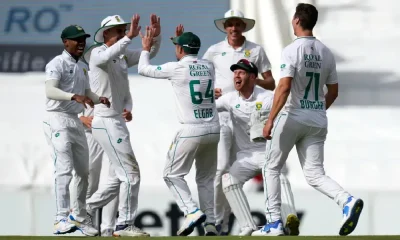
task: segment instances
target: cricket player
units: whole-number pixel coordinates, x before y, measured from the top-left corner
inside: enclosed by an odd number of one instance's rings
[[[264,89],[274,90],[275,84],[271,71],[271,65],[267,56],[264,50],[261,46],[246,39],[242,34],[253,28],[256,20],[245,18],[241,11],[232,9],[226,12],[224,18],[215,20],[215,26],[222,32],[226,34],[226,39],[208,48],[203,58],[212,62],[215,66],[216,78],[216,87],[215,92],[217,97],[235,90],[232,80],[234,75],[230,70],[230,66],[237,63],[242,58],[246,59],[254,63],[260,71],[263,79],[257,79],[256,84]],[[221,127],[221,136],[218,148],[218,159],[217,174],[215,180],[215,212],[217,227],[222,235],[227,235],[229,231],[228,226],[231,211],[222,190],[221,180],[222,175],[227,172],[234,158],[230,157],[235,155],[235,146],[232,140],[232,125],[228,112],[221,112],[219,116]]]
[[[134,154],[130,140],[130,134],[126,125],[126,118],[123,117],[124,109],[132,100],[129,88],[128,73],[128,68],[138,64],[141,50],[132,50],[126,49],[133,39],[138,35],[140,30],[139,21],[141,17],[135,13],[130,22],[126,22],[118,15],[108,16],[101,23],[101,27],[95,34],[94,38],[97,43],[104,43],[100,45],[95,45],[85,53],[85,60],[89,62],[91,83],[97,93],[109,97],[111,101],[111,108],[95,107],[94,116],[92,123],[92,133],[95,140],[101,145],[108,157],[117,177],[116,181],[111,176],[108,182],[92,195],[87,202],[87,207],[89,214],[93,215],[97,209],[104,206],[119,195],[119,201],[117,225],[113,235],[118,236],[146,237],[150,235],[134,225],[138,204],[138,196],[140,184],[140,172],[138,163]],[[157,54],[160,44],[160,19],[155,15],[150,15],[151,25],[156,31],[155,43],[151,51],[152,58]],[[131,108],[126,110],[130,112]]]
[[[84,110],[80,117],[79,117],[84,126],[86,136],[89,148],[89,168],[88,189],[86,197],[88,199],[98,190],[103,159],[104,151],[98,142],[93,138],[92,132],[93,108],[89,108]],[[102,215],[102,219],[100,228],[101,232],[101,236],[112,236],[115,227],[118,204],[118,195],[109,203],[103,207]],[[109,170],[109,177],[114,181],[118,181],[114,170],[110,165]],[[90,79],[90,70],[89,72],[89,81]]]
[[[273,95],[271,91],[256,87],[256,79],[258,74],[258,70],[255,64],[245,59],[241,59],[229,68],[234,72],[234,84],[236,91],[222,95],[217,102],[217,107],[218,111],[228,111],[232,120],[234,135],[234,140],[238,146],[238,151],[234,162],[229,171],[222,176],[222,185],[224,193],[241,227],[240,236],[250,236],[257,228],[253,220],[248,202],[243,190],[243,184],[261,172],[265,159],[265,140],[262,135],[262,130],[272,105]],[[281,174],[283,192],[282,199],[282,210],[283,219],[287,225],[286,232],[290,235],[299,235],[299,223],[296,213],[293,196],[289,181],[285,175]]]
[[[89,158],[88,147],[84,131],[83,126],[78,117],[78,113],[82,112],[87,103],[92,109],[95,104],[103,103],[106,109],[110,106],[109,100],[104,97],[100,97],[91,91],[88,78],[87,65],[80,60],[86,44],[86,38],[91,36],[85,33],[82,27],[75,25],[67,26],[60,35],[64,45],[64,51],[59,55],[52,59],[45,67],[46,77],[45,87],[46,99],[46,118],[43,125],[46,138],[49,145],[54,163],[56,207],[56,215],[53,234],[63,234],[73,232],[78,229],[84,234],[89,236],[93,236],[97,235],[97,231],[92,224],[91,220],[86,213],[86,194],[88,186],[88,172]],[[76,173],[76,180],[73,188],[76,188],[76,194],[72,201],[72,211],[70,214],[70,197],[69,186],[71,182],[73,169]]]
[[[253,235],[282,235],[282,226],[280,210],[281,203],[280,184],[279,174],[282,167],[285,163],[291,150],[295,145],[306,180],[308,184],[335,201],[343,210],[343,220],[339,231],[339,235],[348,235],[356,228],[363,206],[363,200],[354,197],[326,175],[323,167],[324,155],[324,144],[327,133],[327,120],[326,111],[333,103],[338,95],[338,83],[335,60],[331,51],[322,43],[313,36],[313,30],[318,18],[318,11],[313,5],[301,3],[297,5],[292,24],[297,39],[283,50],[281,62],[281,78],[275,93],[271,112],[263,130],[263,135],[267,138],[266,161],[264,172],[265,183],[268,187],[266,193],[266,208],[267,224]],[[328,93],[324,94],[323,88],[326,84]],[[285,104],[282,114],[278,115]]]
[[[171,40],[176,46],[177,62],[169,62],[160,66],[149,65],[149,51],[152,44],[154,31],[150,28],[146,28],[146,35],[142,37],[143,50],[140,59],[138,68],[139,74],[149,77],[169,79],[173,87],[178,111],[178,119],[181,125],[169,149],[164,170],[164,180],[172,193],[179,207],[185,216],[185,220],[177,233],[178,237],[190,235],[196,226],[204,222],[205,236],[216,236],[218,233],[215,226],[214,209],[214,194],[213,183],[216,172],[217,158],[217,149],[220,133],[219,121],[214,98],[214,68],[212,63],[206,60],[202,60],[197,57],[201,44],[200,38],[191,32],[183,32],[183,26],[179,25],[176,30],[176,37]],[[192,198],[189,188],[184,178],[190,171],[195,159],[196,181],[198,190],[200,209]]]

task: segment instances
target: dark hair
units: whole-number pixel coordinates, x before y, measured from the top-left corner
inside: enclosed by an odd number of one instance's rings
[[[314,26],[315,26],[318,19],[318,11],[314,5],[303,3],[299,3],[296,8],[296,13],[295,11],[294,18],[299,18],[300,26],[305,30],[313,30]]]

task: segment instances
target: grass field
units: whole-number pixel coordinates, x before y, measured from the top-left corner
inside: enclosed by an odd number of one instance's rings
[[[400,236],[385,236],[348,236],[344,237],[336,236],[307,236],[289,237],[283,236],[285,237],[268,237],[268,239],[272,238],[282,240],[290,240],[294,239],[307,240],[326,240],[343,239],[343,238],[351,240],[400,240]],[[69,240],[81,240],[85,238],[90,239],[96,240],[117,239],[112,237],[107,238],[103,237],[77,237],[59,236],[41,237],[19,236],[0,236],[0,240],[58,240],[62,239]],[[207,240],[217,239],[224,240],[232,240],[236,239],[245,240],[254,240],[260,237],[249,237],[227,236],[223,237],[206,237]],[[152,237],[161,240],[176,240],[181,239],[184,237]],[[191,240],[199,240],[204,239],[204,237],[187,237]],[[130,238],[133,239],[140,239],[138,238]],[[130,239],[128,237],[123,239]],[[140,238],[143,239],[149,239],[147,238]],[[263,236],[262,239],[266,239]]]

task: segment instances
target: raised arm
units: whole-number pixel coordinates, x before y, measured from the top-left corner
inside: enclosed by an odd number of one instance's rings
[[[138,73],[143,76],[149,77],[156,78],[168,79],[173,76],[174,69],[176,68],[177,63],[173,62],[171,62],[161,65],[158,66],[154,65],[150,65],[150,61],[149,58],[150,54],[149,51],[143,50],[140,57],[138,68]]]
[[[150,59],[154,58],[157,54],[160,48],[161,42],[161,32],[160,17],[154,14],[153,14],[151,15],[150,16],[150,27],[155,30],[154,31],[154,35],[153,42],[152,46],[149,51],[150,53]],[[128,67],[131,67],[138,64],[142,49],[137,49],[133,50],[127,50],[126,54],[127,58]]]
[[[113,59],[125,52],[126,48],[130,44],[131,40],[129,37],[125,36],[116,43],[110,47],[108,47],[104,50],[100,48],[97,48],[92,51],[90,58],[90,62],[96,66],[100,67],[103,66]]]
[[[140,57],[138,68],[138,72],[139,74],[147,77],[168,79],[172,76],[176,67],[177,63],[170,62],[159,66],[150,65],[150,50],[152,46],[155,32],[155,28],[146,27],[145,36],[140,33],[142,40],[142,46],[143,50]]]
[[[91,54],[90,61],[96,66],[101,66],[125,52],[127,47],[130,43],[132,39],[138,35],[140,31],[140,26],[138,26],[139,24],[140,16],[136,14],[132,17],[131,21],[130,28],[126,36],[121,39],[116,43],[109,47],[105,50],[103,50],[99,48],[95,49]]]

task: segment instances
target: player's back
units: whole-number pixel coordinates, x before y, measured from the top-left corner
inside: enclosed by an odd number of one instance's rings
[[[293,78],[291,86],[290,96],[286,105],[286,109],[290,117],[308,126],[319,127],[323,128],[327,127],[327,123],[325,97],[323,89],[326,84],[332,84],[337,83],[336,66],[333,54],[326,46],[314,37],[303,37],[297,39],[283,50],[282,57],[281,74],[281,78],[292,76]]]
[[[201,60],[196,57],[188,55],[179,61],[173,76],[171,79],[172,84],[175,95],[175,99],[178,112],[179,123],[186,124],[219,123],[214,96],[214,85],[215,81],[214,76],[214,67],[212,63],[206,60]]]

